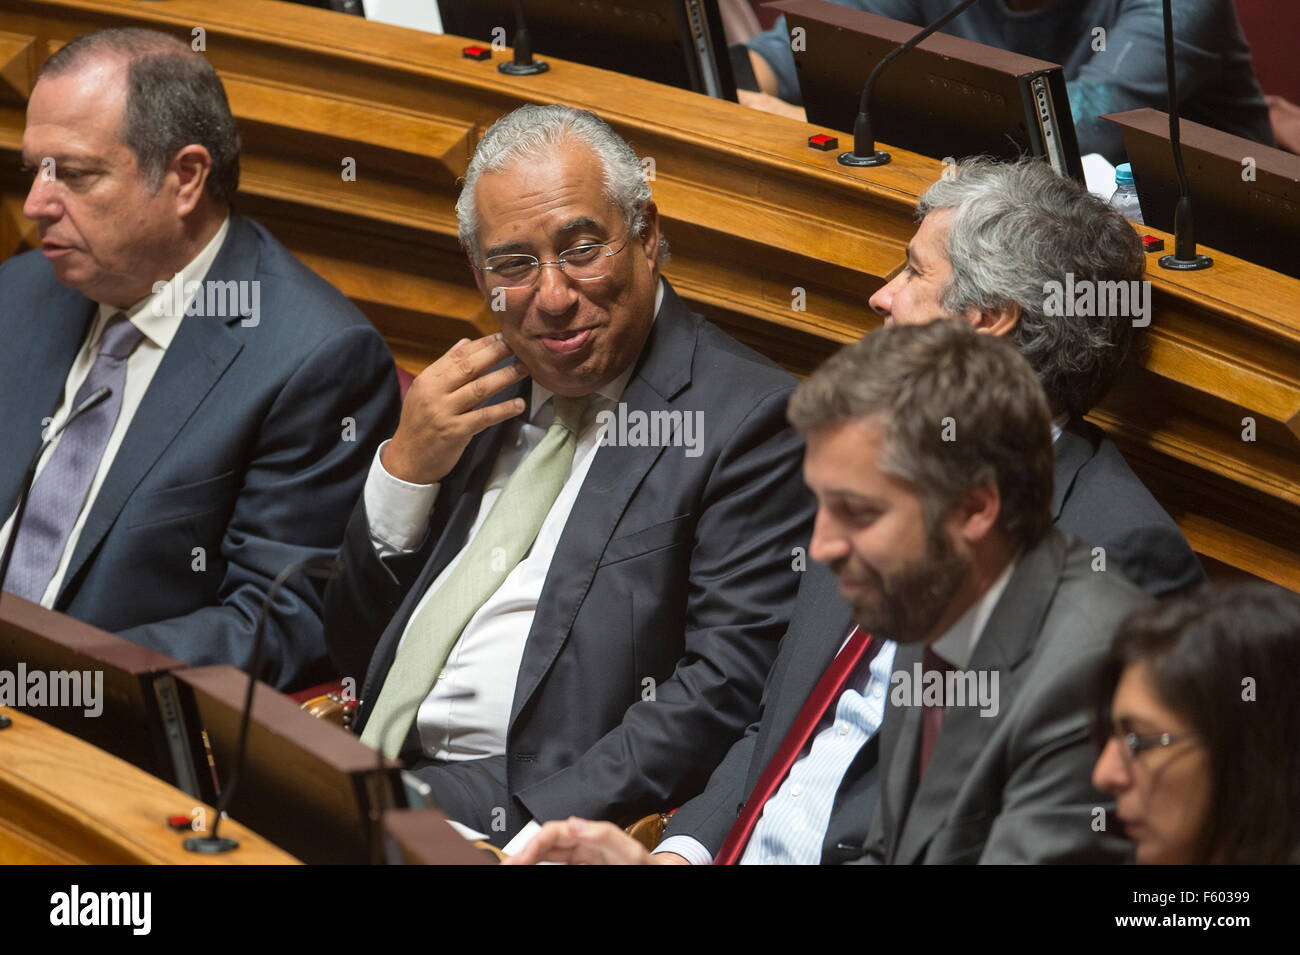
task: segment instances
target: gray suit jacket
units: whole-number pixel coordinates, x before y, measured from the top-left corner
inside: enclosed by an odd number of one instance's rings
[[[882,795],[866,841],[864,861],[882,863],[1098,863],[1127,861],[1132,849],[1113,824],[1113,802],[1093,789],[1089,778],[1098,753],[1091,740],[1087,694],[1094,673],[1120,619],[1151,600],[1117,575],[1093,572],[1088,546],[1055,530],[1022,557],[975,648],[968,668],[999,673],[999,708],[995,716],[981,716],[978,707],[949,707],[924,778],[917,784],[923,708],[897,705],[891,691],[881,732]],[[921,645],[900,646],[895,658],[894,673],[910,673],[923,654]]]

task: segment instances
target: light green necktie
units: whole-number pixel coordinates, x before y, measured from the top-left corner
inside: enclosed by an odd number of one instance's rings
[[[361,736],[361,741],[393,758],[398,754],[422,701],[428,696],[451,651],[469,621],[528,552],[571,471],[581,417],[590,398],[554,397],[555,419],[549,430],[513,472],[478,532],[469,543],[456,566],[411,621]]]

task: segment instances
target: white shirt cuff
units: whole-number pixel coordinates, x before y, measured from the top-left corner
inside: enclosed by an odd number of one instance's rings
[[[505,846],[501,851],[506,855],[514,855],[522,850],[540,830],[541,826],[534,818],[528,822]]]
[[[684,835],[676,835],[663,840],[654,850],[654,854],[665,852],[671,852],[681,856],[693,865],[711,865],[713,861],[712,855],[704,845],[692,837]]]
[[[440,487],[438,483],[426,485],[409,483],[393,476],[386,471],[381,463],[382,453],[389,442],[385,441],[379,447],[373,459],[364,490],[364,498],[371,542],[380,558],[416,551],[422,544],[428,531],[429,519]]]

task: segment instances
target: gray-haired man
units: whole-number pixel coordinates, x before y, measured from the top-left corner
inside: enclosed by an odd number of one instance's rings
[[[1057,526],[1099,548],[1098,561],[1118,570],[1154,597],[1185,590],[1204,581],[1204,573],[1181,531],[1137,478],[1114,444],[1082,417],[1105,395],[1151,318],[1150,288],[1143,280],[1144,254],[1132,226],[1109,206],[1037,160],[1006,164],[977,159],[962,164],[951,178],[941,178],[919,198],[919,226],[900,271],[869,300],[886,322],[919,323],[942,317],[962,319],[983,332],[1008,337],[1040,376],[1052,411],[1056,467],[1052,512]]]
[[[462,240],[501,334],[459,343],[415,379],[393,438],[381,446],[343,548],[344,575],[327,592],[327,640],[337,665],[362,681],[358,732],[376,748],[409,758],[447,813],[502,843],[530,822],[577,813],[620,822],[677,804],[699,790],[730,744],[752,720],[799,582],[791,554],[807,540],[813,507],[799,476],[801,445],[783,418],[794,379],[690,311],[659,273],[662,245],[657,211],[635,153],[591,113],[560,106],[526,106],[493,124],[474,153],[458,208]]]

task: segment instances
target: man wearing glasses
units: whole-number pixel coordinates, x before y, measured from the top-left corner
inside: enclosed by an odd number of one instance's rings
[[[327,592],[327,640],[335,663],[361,687],[356,728],[365,742],[412,765],[449,815],[503,844],[530,823],[575,814],[621,822],[677,804],[699,791],[732,742],[756,716],[762,687],[788,619],[811,526],[813,504],[800,479],[801,444],[783,418],[794,379],[689,311],[658,271],[666,255],[650,190],[632,148],[591,113],[558,106],[525,106],[490,127],[470,163],[457,209],[461,240],[500,333],[458,344],[415,379],[396,432],[378,451],[342,550],[343,573]]]

